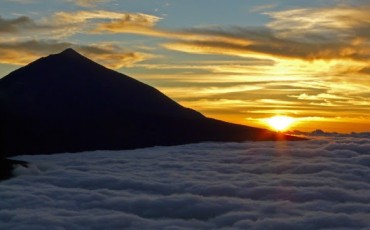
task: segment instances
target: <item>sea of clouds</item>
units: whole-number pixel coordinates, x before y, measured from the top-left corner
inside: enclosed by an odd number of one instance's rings
[[[311,141],[288,142],[203,143],[171,147],[159,147],[126,151],[100,151],[71,154],[20,156],[14,158],[27,161],[33,164],[28,168],[19,167],[15,171],[17,177],[0,183],[0,229],[38,230],[63,229],[232,229],[370,229],[370,138],[362,136],[348,136],[312,137]]]

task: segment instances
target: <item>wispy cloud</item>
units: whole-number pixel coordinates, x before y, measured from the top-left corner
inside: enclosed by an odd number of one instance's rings
[[[95,7],[97,4],[102,3],[110,2],[112,0],[67,0],[67,2],[70,2],[79,6],[84,7]]]
[[[57,12],[51,17],[51,21],[53,25],[58,28],[63,27],[67,30],[69,34],[82,33],[88,34],[92,33],[96,33],[99,31],[111,32],[123,27],[127,29],[125,32],[130,31],[135,31],[139,32],[141,28],[149,28],[156,24],[161,18],[157,17],[157,16],[140,13],[132,13],[118,12],[98,10],[99,11],[87,11],[65,12]],[[123,32],[122,28],[120,32]]]
[[[88,34],[99,31],[120,32],[127,32],[127,30],[123,30],[122,28],[132,28],[128,31],[136,31],[140,28],[149,28],[155,25],[161,18],[151,15],[140,13],[130,13],[99,10],[93,11],[58,12],[46,17],[35,19],[24,16],[16,18],[7,19],[0,17],[0,34],[4,34],[16,36],[19,38],[30,37],[35,38],[39,37],[42,38],[45,36],[57,38],[59,39],[69,37],[77,33]]]
[[[114,23],[116,22],[122,25],[127,25],[127,24],[131,25],[152,26],[161,19],[155,16],[141,13],[129,13],[109,11],[99,10],[97,11],[87,11],[65,12],[57,12],[53,17],[56,23],[66,24],[77,23],[82,23],[86,22],[90,20],[118,20],[110,22]],[[99,21],[92,21],[97,24],[100,25]]]
[[[354,44],[358,38],[364,35],[368,36],[367,31],[363,34],[359,33],[361,29],[368,28],[370,23],[370,15],[367,13],[370,9],[370,5],[363,5],[359,6],[342,6],[327,8],[308,8],[296,9],[284,11],[265,13],[274,19],[268,26],[278,32],[278,36],[303,39],[319,40],[323,39],[331,41],[336,40],[341,40],[347,42],[354,38]]]
[[[370,57],[370,49],[363,46],[370,33],[365,32],[369,24],[370,18],[367,14],[369,7],[364,7],[350,7],[299,9],[266,13],[272,20],[266,27],[256,28],[226,27],[212,27],[193,29],[179,30],[175,31],[156,28],[152,28],[159,19],[154,17],[137,20],[138,17],[132,17],[132,22],[140,22],[134,25],[145,26],[146,30],[140,30],[130,29],[131,23],[130,17],[124,19],[96,25],[96,31],[115,33],[132,33],[170,38],[178,42],[166,44],[165,48],[174,49],[185,52],[202,53],[224,53],[238,55],[266,55],[272,57],[285,58],[296,58],[308,60],[321,59],[335,59],[342,58],[347,59],[364,60]],[[359,15],[363,16],[361,20],[357,20]],[[139,23],[144,21],[143,25]]]

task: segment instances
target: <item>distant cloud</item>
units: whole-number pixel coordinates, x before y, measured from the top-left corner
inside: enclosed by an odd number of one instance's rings
[[[55,229],[137,229],[253,229],[366,229],[370,224],[369,214],[370,210],[370,155],[370,137],[348,134],[347,136],[335,137],[311,136],[311,141],[278,143],[268,142],[220,143],[204,143],[180,146],[151,148],[126,151],[100,151],[71,154],[20,156],[15,158],[31,162],[32,168],[17,168],[15,172],[19,176],[0,183],[1,208],[0,213],[0,226],[5,229],[45,229],[45,227]]]
[[[326,132],[322,130],[318,129],[311,132],[304,132],[297,130],[289,132],[288,133],[292,135],[301,135],[315,137],[331,137],[336,138],[334,137],[341,138],[370,138],[370,132],[356,132],[346,133],[330,132]]]

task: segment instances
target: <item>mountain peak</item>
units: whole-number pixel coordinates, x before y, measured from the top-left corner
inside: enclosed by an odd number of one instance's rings
[[[66,49],[59,54],[80,54],[72,48],[68,48]]]
[[[72,48],[68,48],[63,51],[57,54],[54,55],[69,57],[80,57],[84,55],[82,55],[73,49]]]

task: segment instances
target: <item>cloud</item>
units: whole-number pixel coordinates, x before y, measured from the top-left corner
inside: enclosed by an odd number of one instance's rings
[[[165,38],[173,41],[166,42],[163,46],[168,49],[189,53],[230,55],[243,57],[266,58],[277,60],[284,58],[309,61],[316,60],[351,60],[358,62],[356,68],[351,71],[359,71],[368,66],[367,60],[370,56],[370,49],[366,47],[366,42],[370,37],[366,32],[370,20],[367,16],[368,6],[352,7],[339,6],[330,8],[306,8],[265,13],[273,20],[265,27],[253,28],[231,27],[209,27],[178,30],[168,30],[156,27],[160,17],[141,13],[124,13],[100,10],[92,11],[58,12],[49,18],[36,23],[28,18],[22,18],[11,20],[2,20],[5,25],[4,30],[15,31],[17,27],[32,26],[54,27],[58,35],[62,36],[60,31],[64,30],[64,36],[69,36],[76,33],[130,33]],[[358,21],[358,15],[363,15],[362,19]],[[357,63],[350,63],[351,67]]]
[[[13,35],[11,39],[38,38],[43,39],[46,35],[49,39],[53,38],[57,39],[66,38],[78,33],[91,34],[101,30],[108,31],[113,31],[116,27],[120,28],[125,27],[131,28],[131,30],[135,30],[139,28],[149,28],[155,25],[161,18],[152,15],[140,13],[129,13],[99,10],[81,10],[83,11],[67,12],[57,12],[49,16],[37,19],[38,20],[23,16],[13,19],[5,19],[0,17],[0,34]]]
[[[14,19],[5,19],[1,17],[0,18],[0,34],[12,34],[21,32],[26,31],[42,29],[47,29],[50,27],[39,25],[33,20],[31,18],[24,16],[22,16]]]
[[[77,23],[82,23],[91,20],[117,20],[121,23],[124,23],[132,25],[151,26],[161,19],[155,16],[146,14],[138,13],[125,13],[110,11],[98,10],[96,11],[87,11],[65,12],[58,12],[53,15],[53,19],[58,23],[64,24]]]
[[[29,40],[31,41],[18,42],[0,43],[0,51],[2,54],[0,57],[0,62],[5,63],[21,65],[27,64],[43,56],[53,53],[57,53],[69,48],[73,48],[90,58],[111,68],[117,69],[123,67],[129,67],[137,63],[154,57],[154,55],[145,53],[128,51],[118,46],[110,44],[82,45],[67,42],[49,41],[45,41]]]
[[[97,32],[123,33],[132,33],[165,38],[175,40],[164,44],[165,48],[188,53],[233,55],[244,57],[279,59],[283,58],[298,59],[309,61],[316,60],[336,60],[341,59],[362,62],[363,67],[367,65],[366,61],[370,56],[370,52],[365,43],[370,37],[368,30],[368,6],[354,7],[343,7],[339,6],[331,8],[307,8],[265,13],[273,20],[265,27],[253,28],[231,27],[207,27],[194,29],[174,30],[165,30],[158,28],[153,28],[154,23],[138,29],[124,21],[117,21],[99,24],[95,27]],[[358,21],[358,15],[363,15],[362,19]]]
[[[345,100],[350,99],[342,96],[335,95],[324,93],[323,93],[316,95],[309,95],[304,93],[297,96],[293,96],[291,97],[296,97],[301,100],[314,100],[312,101],[319,100],[326,100],[330,99],[341,100]]]
[[[300,135],[318,137],[322,136],[327,137],[338,137],[357,138],[370,138],[370,132],[356,132],[346,133],[330,132],[326,132],[322,130],[318,129],[311,132],[304,132],[296,130],[294,131],[289,132],[290,134],[295,135]],[[368,156],[364,156],[364,158],[368,159]],[[364,149],[360,151],[366,151],[366,149]],[[367,144],[366,148],[370,147]]]
[[[66,1],[71,2],[79,6],[84,7],[94,7],[98,4],[101,3],[105,3],[111,1],[109,0],[68,0]]]
[[[140,13],[124,13],[100,10],[94,11],[56,12],[53,16],[37,24],[45,26],[54,27],[60,36],[63,28],[65,37],[77,33],[130,33],[165,38],[171,40],[162,46],[168,49],[189,53],[206,54],[217,54],[277,60],[284,58],[299,59],[307,61],[318,60],[336,60],[341,59],[358,61],[355,71],[359,71],[369,65],[365,62],[370,56],[370,51],[365,44],[368,37],[366,33],[367,19],[366,14],[368,7],[346,7],[298,9],[265,13],[273,19],[266,27],[254,28],[232,27],[210,27],[176,30],[161,29],[156,26],[161,17]],[[7,28],[14,30],[16,24],[36,23],[28,18],[23,18],[20,22],[9,20]],[[357,20],[357,15],[364,15],[364,20]]]
[[[57,12],[50,17],[43,20],[43,21],[47,21],[51,25],[58,31],[62,31],[63,28],[64,33],[58,33],[58,35],[63,36],[70,36],[77,33],[82,33],[86,34],[97,33],[100,27],[109,29],[109,28],[113,29],[118,25],[123,25],[127,26],[131,28],[148,28],[153,25],[161,19],[153,15],[146,14],[140,13],[132,13],[118,12],[102,10],[93,10],[88,11],[84,10],[85,11],[65,12]]]
[[[0,214],[0,226],[7,229],[33,228],[38,229],[52,228],[79,229],[105,228],[114,229],[242,229],[332,229],[336,228],[363,229],[370,225],[368,214],[370,210],[369,159],[370,143],[368,137],[349,134],[345,136],[319,137],[310,136],[312,140],[303,142],[286,142],[204,143],[170,147],[158,147],[126,151],[99,151],[70,154],[18,156],[17,159],[31,162],[32,168],[17,168],[17,177],[0,183],[0,195],[2,199]]]
[[[362,37],[359,30],[369,26],[370,18],[367,12],[370,8],[370,5],[362,5],[360,6],[342,6],[323,8],[303,8],[277,12],[265,13],[273,18],[273,21],[267,25],[279,33],[277,34],[283,37],[291,37],[301,39],[322,40],[322,39],[331,41],[333,40],[342,40],[347,42],[349,39],[353,39],[354,44],[360,41],[355,39],[357,39]]]
[[[205,54],[218,54],[244,57],[265,58],[269,58],[273,60],[282,59],[298,59],[307,61],[320,60],[324,60],[351,59],[357,61],[363,61],[370,56],[366,49],[362,50],[358,47],[340,41],[310,42],[306,42],[302,40],[296,40],[289,37],[285,38],[280,37],[271,30],[266,28],[262,29],[254,29],[233,27],[227,29],[227,34],[224,29],[215,28],[213,29],[195,29],[191,32],[201,37],[208,37],[208,40],[186,39],[178,39],[177,41],[165,43],[164,47],[173,50],[190,53]],[[212,39],[213,36],[221,36],[225,38],[230,38],[222,41]],[[232,41],[237,39],[246,41],[243,43],[236,43]]]
[[[141,27],[153,27],[161,18],[151,15],[139,13],[140,14],[124,14],[115,20],[111,22],[98,24],[96,31],[111,31],[120,32],[125,31],[126,26],[127,27],[136,27],[134,26]]]

